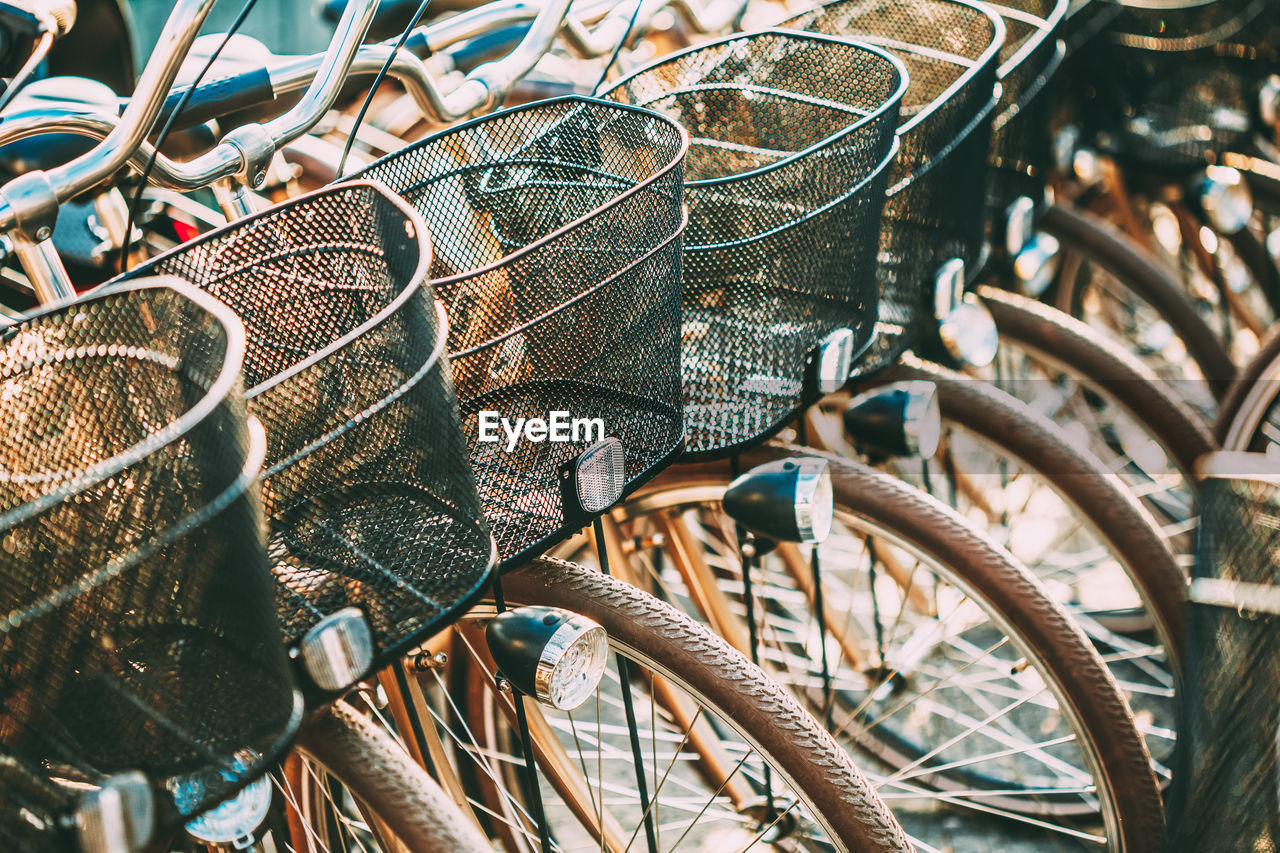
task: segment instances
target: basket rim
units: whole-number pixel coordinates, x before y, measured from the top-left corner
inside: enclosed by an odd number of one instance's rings
[[[901,147],[901,140],[894,134],[886,153],[863,178],[836,197],[825,202],[820,206],[799,217],[765,231],[728,242],[700,244],[685,244],[684,253],[715,252],[747,245],[785,232],[830,211],[853,198],[888,170],[897,157]]]
[[[1057,39],[1056,44],[1038,73],[1034,77],[1030,85],[1024,87],[1019,96],[994,117],[992,126],[993,134],[1001,132],[1006,125],[1043,92],[1063,65],[1067,56],[1066,44],[1061,39]]]
[[[965,7],[977,15],[986,18],[992,27],[991,41],[968,68],[922,110],[897,128],[897,134],[903,135],[912,131],[920,124],[932,117],[945,103],[997,60],[1006,35],[1006,28],[1002,17],[984,5],[970,0],[929,0],[934,3]],[[779,26],[783,27],[790,21],[818,10],[849,2],[849,0],[826,0],[783,21]],[[837,37],[862,44],[857,35]]]
[[[685,188],[704,187],[752,178],[789,165],[814,153],[882,118],[885,112],[899,105],[909,86],[909,76],[905,65],[897,56],[878,46],[841,37],[778,26],[725,36],[713,41],[700,43],[669,54],[617,80],[603,95],[608,95],[639,76],[668,63],[697,52],[716,48],[731,42],[771,35],[794,39],[833,43],[862,50],[888,62],[897,74],[897,87],[886,100],[867,115],[798,152],[793,152],[786,157],[772,163],[743,172],[711,178],[685,180]],[[642,103],[641,108],[650,109]]]
[[[1035,16],[1019,17],[1019,21],[1032,18],[1041,22],[1035,35],[1027,39],[1014,53],[997,68],[997,79],[1003,80],[1035,52],[1048,38],[1056,36],[1058,30],[1065,19],[1070,0],[1056,0],[1056,4],[1048,17],[1042,18]],[[990,5],[1002,15],[1006,10],[1017,11],[997,0],[991,0]]]
[[[495,271],[566,236],[601,214],[651,186],[682,165],[689,146],[688,135],[683,126],[654,111],[583,95],[568,95],[535,101],[483,115],[445,129],[378,159],[342,180],[349,183],[356,179],[377,184],[406,205],[402,197],[377,179],[362,177],[372,170],[411,150],[421,148],[454,134],[464,132],[497,119],[527,111],[540,110],[553,105],[568,103],[589,104],[641,114],[648,118],[656,118],[677,131],[679,143],[677,156],[647,177],[579,217],[547,234],[491,262],[460,273],[430,280],[430,284],[452,284]]]
[[[413,239],[418,242],[420,250],[418,264],[407,285],[391,300],[371,317],[307,357],[245,391],[247,401],[322,361],[384,322],[400,310],[413,293],[427,283],[432,254],[429,232],[420,214],[389,188],[377,181],[362,179],[331,184],[285,201],[252,215],[227,224],[148,260],[141,270],[153,267],[172,257],[256,223],[292,207],[304,207],[309,202],[320,197],[337,196],[366,188],[390,202],[414,227]]]
[[[240,378],[246,347],[246,332],[240,319],[230,307],[206,292],[187,283],[178,277],[165,275],[105,283],[74,302],[55,305],[28,315],[25,320],[11,328],[20,328],[30,322],[66,312],[76,312],[89,303],[112,298],[121,294],[151,290],[169,290],[175,292],[204,311],[222,327],[227,343],[219,372],[205,393],[183,413],[146,439],[109,458],[89,467],[48,473],[39,478],[53,482],[63,482],[62,486],[0,514],[0,530],[5,530],[97,485],[185,436],[208,417],[230,397]],[[0,482],[9,480],[8,473],[0,470]]]

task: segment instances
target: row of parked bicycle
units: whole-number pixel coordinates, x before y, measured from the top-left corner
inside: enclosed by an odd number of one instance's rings
[[[1280,404],[1280,12],[1265,0],[1117,3],[1100,0],[837,0],[810,7],[769,0],[330,2],[333,40],[318,56],[280,56],[234,31],[196,38],[214,0],[178,0],[137,81],[117,5],[0,1],[8,86],[0,96],[0,424],[0,849],[22,851],[699,849],[1261,851],[1279,842],[1275,573]]]

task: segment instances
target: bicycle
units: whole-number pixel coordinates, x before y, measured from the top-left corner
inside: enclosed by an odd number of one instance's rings
[[[694,685],[685,688],[686,694],[694,695],[680,707],[698,707],[689,703],[699,700],[707,715],[717,717],[731,727],[721,732],[721,743],[735,727],[750,733],[745,745],[747,749],[737,751],[741,756],[734,773],[744,767],[746,773],[763,773],[767,779],[771,776],[769,767],[776,767],[772,790],[784,795],[783,779],[794,778],[805,787],[805,791],[788,797],[788,807],[776,816],[770,809],[767,813],[775,824],[787,815],[792,818],[787,827],[789,833],[796,832],[796,814],[802,811],[820,821],[820,832],[826,831],[834,835],[833,842],[837,844],[865,842],[879,848],[892,849],[900,847],[897,830],[888,814],[870,792],[844,756],[795,706],[780,698],[770,698],[769,692],[756,689],[745,696],[763,696],[758,702],[767,702],[768,712],[743,711],[760,706],[755,699],[745,699],[743,694],[734,694],[743,684],[761,684],[762,676],[743,661],[734,658],[722,645],[705,638],[692,649],[668,649],[657,656],[671,671],[663,669],[669,696],[672,686]],[[297,271],[300,255],[286,251],[263,255],[253,251],[254,236],[277,249],[289,242],[291,220],[297,219],[293,226],[305,237],[314,227],[331,234],[340,233],[349,237],[352,226],[375,229],[375,234],[390,241],[397,251],[389,253],[383,251],[365,252],[364,264],[386,264],[389,257],[400,257],[400,276],[417,268],[411,263],[408,270],[402,267],[411,260],[411,253],[405,251],[405,240],[411,244],[424,239],[425,230],[414,224],[412,216],[407,219],[409,227],[396,227],[396,222],[406,223],[396,215],[406,212],[371,186],[356,185],[337,188],[310,199],[305,199],[283,210],[269,211],[226,231],[208,235],[193,246],[178,250],[152,262],[146,272],[171,265],[198,280],[201,274],[220,275],[259,275],[278,286],[289,283],[278,275],[271,274],[271,263],[284,264],[284,272]],[[427,322],[435,316],[430,306],[430,299],[418,286],[413,276],[397,289],[394,277],[380,289],[373,287],[372,294],[390,291],[402,294],[368,320],[358,321],[354,328],[344,333],[342,323],[351,321],[350,316],[335,315],[331,318],[340,334],[328,347],[279,374],[272,374],[271,369],[286,367],[298,353],[278,350],[270,346],[271,338],[263,333],[264,327],[258,327],[253,337],[255,352],[251,355],[256,377],[263,379],[251,392],[261,411],[275,420],[297,416],[301,412],[280,403],[289,399],[289,394],[307,390],[307,381],[321,375],[342,378],[347,369],[355,372],[345,378],[367,375],[367,358],[379,352],[379,347],[390,346],[393,354],[401,347],[414,343],[427,344],[425,351],[426,356],[438,356],[440,349],[429,342],[443,338],[443,332],[437,335],[427,334],[433,327]],[[278,460],[274,454],[281,449],[273,446],[273,462],[268,475],[270,490],[279,490],[291,484],[291,478],[302,479],[304,485],[323,489],[328,478],[340,473],[326,467],[304,464],[311,453],[315,453],[319,462],[328,444],[353,439],[351,432],[359,432],[360,426],[368,430],[368,415],[399,411],[389,406],[403,401],[404,388],[392,392],[365,412],[366,418],[354,417],[328,433],[308,439],[285,430],[277,430],[276,437],[281,438],[280,433],[302,443],[300,449],[309,453],[297,453]],[[332,678],[327,679],[322,675],[317,686],[341,690],[355,676],[363,670],[359,656],[351,654],[363,646],[369,651],[370,641],[361,642],[360,620],[350,616],[335,623],[349,658],[326,659],[332,670]],[[320,776],[320,792],[325,810],[320,819],[309,818],[309,822],[300,827],[286,820],[295,843],[303,844],[309,838],[307,826],[317,835],[314,826],[336,826],[338,832],[369,831],[353,821],[341,796],[335,796]],[[658,626],[668,631],[684,630],[696,639],[700,636],[672,611],[664,611],[661,606],[642,602],[641,606],[650,612],[646,620],[637,619],[634,627],[620,629],[620,636],[631,637],[632,644],[640,644],[636,638],[650,637],[652,646],[660,646]],[[276,517],[277,536],[304,536],[309,533],[308,524],[314,520],[314,508],[304,502],[301,512]],[[378,656],[395,655],[399,644],[412,643],[411,639],[394,640],[386,628],[398,620],[374,619],[373,639],[377,643]],[[418,324],[418,330],[404,340],[388,342],[375,336],[368,339],[354,333],[383,330],[385,336],[389,318],[395,318],[398,322]],[[356,391],[377,394],[378,387],[364,388],[347,384],[342,394],[324,399],[327,404],[336,408],[328,415],[342,421],[343,405],[350,405],[360,398]],[[394,805],[383,802],[388,811],[380,817],[387,824],[392,836],[421,825],[422,821],[396,811]],[[628,601],[636,602],[636,594],[627,588],[610,589],[608,583],[596,583],[583,594],[602,591],[610,593],[612,601],[620,607]],[[357,727],[359,716],[341,707],[330,715],[330,725],[337,725],[338,729]],[[385,769],[391,766],[410,767],[402,762],[389,762],[385,757],[376,762],[354,760],[349,755],[343,767],[347,769],[369,766]],[[319,614],[305,611],[285,621],[291,632],[299,631]],[[303,282],[335,296],[341,296],[345,289],[325,286],[326,277],[317,275]],[[293,311],[305,311],[306,307],[287,302],[267,303],[264,309],[267,317],[293,306]],[[447,389],[447,383],[439,378],[442,373],[436,373],[436,382],[413,384],[414,389],[421,387],[421,394],[434,389]],[[329,552],[323,564],[332,567],[341,563],[341,557],[354,555],[349,549],[339,549],[340,553]],[[343,460],[350,465],[371,464],[386,460],[385,456],[373,459],[352,454]],[[379,593],[386,594],[387,590],[369,589],[357,586],[343,589],[346,594],[356,596]],[[526,570],[525,574],[534,577],[546,576],[554,568],[542,563]],[[511,528],[513,537],[524,533],[542,531],[541,535],[547,535],[545,526],[540,523],[521,530],[517,527]],[[287,766],[284,771],[285,777],[301,780],[309,777],[300,768]],[[465,764],[482,757],[468,751],[463,743],[458,758]],[[251,288],[223,295],[233,295],[249,303],[256,296]],[[350,746],[344,741],[337,752],[331,750],[320,753],[331,761],[342,762],[341,747]],[[716,802],[721,789],[713,785],[708,787],[708,807]],[[600,633],[593,633],[588,627],[578,624],[575,629],[595,641],[601,638]],[[347,520],[355,524],[363,506],[346,506],[351,513]],[[496,696],[501,686],[512,683],[504,679],[490,681],[491,690]],[[436,417],[448,418],[452,410],[447,406],[433,408]],[[606,447],[603,456],[595,461],[614,462],[613,447]],[[632,817],[642,824],[647,823],[647,809],[640,809]],[[513,802],[520,802],[525,796],[514,796],[502,785],[498,789]],[[617,475],[606,467],[604,486],[612,484]],[[527,672],[509,662],[503,670],[510,668],[513,677]],[[634,657],[642,652],[631,652],[625,644],[618,649],[620,655]],[[323,738],[308,743],[308,748],[322,751],[324,742]],[[732,695],[737,695],[736,703],[729,711],[720,710]],[[389,696],[401,711],[409,707],[403,699]],[[314,428],[324,425],[309,422],[306,418],[294,426]],[[601,467],[584,466],[584,474],[601,474]],[[400,778],[412,780],[422,776],[420,771],[415,775],[406,769]],[[748,813],[741,819],[749,825],[758,820],[758,816]],[[599,821],[593,826],[588,819],[589,831],[598,834],[602,832]],[[295,327],[285,330],[302,335],[309,333],[304,327]],[[339,494],[332,506],[341,511],[345,505]],[[679,133],[669,132],[666,140],[679,143]],[[516,717],[522,716],[521,709],[527,710],[525,702],[517,702]],[[519,824],[515,830],[517,838],[530,831]],[[418,265],[423,264],[425,252],[420,249],[416,254]],[[336,343],[350,344],[346,353],[339,352]],[[418,747],[424,751],[429,750],[430,743],[418,740]],[[384,786],[378,792],[381,798],[393,793]],[[388,542],[384,535],[382,542],[393,549],[401,543]],[[645,670],[637,666],[635,672],[637,679],[644,676]],[[344,205],[351,205],[346,214],[357,211],[363,215],[344,215]],[[428,656],[427,660],[438,666],[444,665],[436,658]],[[394,613],[374,612],[369,615],[391,617]],[[411,378],[420,378],[423,370],[431,370],[430,363]],[[463,525],[464,530],[474,530],[476,524],[473,518],[471,525]],[[313,299],[312,309],[319,310],[324,306]],[[700,734],[698,744],[713,743]],[[774,726],[773,719],[778,721],[775,734],[765,730]],[[233,264],[230,268],[218,266],[219,260]],[[370,610],[377,611],[371,601],[363,601]],[[334,276],[334,268],[322,269],[316,272],[326,272]],[[332,258],[322,256],[320,263],[333,262]],[[405,734],[406,746],[416,740]],[[653,283],[653,287],[662,286],[661,276]],[[373,832],[381,828],[377,821],[372,822]],[[474,558],[481,556],[476,548],[469,555]],[[344,356],[357,355],[356,359],[349,363]],[[270,333],[279,333],[269,325],[264,330]],[[425,730],[412,733],[425,739]],[[339,263],[337,267],[349,270],[352,266]],[[523,684],[524,692],[531,692],[530,684]],[[249,319],[260,320],[262,316],[250,314]],[[296,604],[296,592],[287,597]],[[580,820],[587,820],[579,812],[573,816]],[[621,674],[632,668],[620,665]],[[293,806],[293,813],[301,813],[303,809]],[[633,726],[632,743],[638,742]],[[371,210],[380,210],[381,214],[370,216]],[[484,548],[483,556],[487,559],[491,552]],[[291,570],[284,575],[286,580],[295,573]],[[698,718],[696,714],[689,726],[696,725]],[[424,356],[424,350],[419,346],[418,357]],[[335,225],[335,221],[343,224],[340,232]],[[674,200],[669,196],[664,202],[669,205]],[[677,249],[679,231],[674,232]],[[589,475],[583,482],[589,486],[591,482]],[[385,685],[380,685],[384,694],[389,692]],[[502,700],[491,698],[487,702],[497,703]],[[669,722],[663,724],[667,731],[672,727]],[[398,814],[399,824],[390,819]],[[278,546],[272,555],[280,557]],[[330,616],[342,615],[340,610],[333,612]],[[667,237],[664,246],[669,245],[672,237]],[[353,251],[350,246],[343,250],[349,254]],[[701,660],[705,663],[686,669]],[[143,274],[141,270],[135,270],[131,275]],[[545,832],[545,824],[535,829]],[[763,770],[756,769],[762,762],[765,766]],[[767,824],[763,831],[768,831],[773,827]],[[603,613],[615,612],[604,607]],[[488,619],[482,618],[478,624],[484,624]],[[736,786],[735,794],[741,791],[741,786]],[[528,744],[531,740],[526,736],[523,741]],[[335,604],[330,599],[324,606]],[[578,664],[593,663],[588,659]],[[715,661],[715,666],[708,666],[709,661]],[[616,613],[608,620],[616,621]],[[656,720],[650,718],[649,723],[657,724]],[[195,261],[195,266],[183,266]],[[313,536],[310,545],[317,544]],[[403,498],[403,493],[392,497]],[[348,298],[357,294],[348,292]],[[500,642],[495,648],[504,648]],[[290,810],[285,809],[287,819]]]
[[[787,171],[804,175],[805,155],[820,157],[824,147],[802,134],[798,153],[776,143],[768,128],[785,124],[792,133],[801,119],[782,120],[782,107],[777,105],[772,123],[766,125],[762,113],[753,126],[761,142],[729,134],[737,125],[716,123],[721,115],[735,115],[738,101],[752,95],[752,110],[763,111],[756,103],[787,105],[804,102],[808,86],[820,80],[827,85],[824,94],[852,84],[841,72],[815,72],[809,69],[825,67],[820,61],[796,62],[777,60],[775,45],[782,35],[768,31],[712,43],[678,53],[652,67],[625,78],[606,95],[625,101],[662,108],[694,122],[694,136],[702,140],[707,152],[695,175],[706,175],[688,184],[691,194],[696,189],[708,207],[696,206],[691,195],[691,217],[704,217],[697,233],[705,233],[702,246],[687,250],[693,285],[685,294],[696,319],[710,313],[709,329],[724,314],[732,314],[734,302],[702,298],[704,293],[716,293],[729,282],[750,281],[791,291],[812,292],[818,287],[835,286],[818,278],[823,268],[811,266],[804,241],[809,239],[811,211],[828,211],[826,199],[841,188],[815,189],[807,204],[790,213],[787,233],[767,225],[778,220],[766,220],[750,241],[736,229],[732,213],[724,212],[726,203],[736,200],[739,209],[755,212],[772,194],[760,185],[766,178],[791,189]],[[824,558],[822,573],[812,576],[796,567],[807,561],[793,555],[786,572],[761,566],[756,557],[770,552],[777,541],[779,552],[786,551],[797,532],[780,521],[769,530],[748,535],[739,526],[752,527],[742,516],[746,503],[735,512],[721,508],[721,501],[738,471],[731,466],[715,468],[710,483],[676,469],[662,478],[663,482],[638,494],[631,503],[614,512],[616,546],[610,565],[630,554],[634,582],[685,602],[739,648],[755,653],[760,659],[778,668],[778,654],[790,665],[779,670],[818,714],[831,721],[831,702],[846,696],[832,687],[832,671],[853,660],[851,677],[866,677],[870,682],[857,688],[874,695],[877,686],[890,682],[906,691],[893,711],[918,707],[911,699],[929,693],[927,685],[915,686],[910,679],[897,679],[894,667],[887,664],[868,673],[865,662],[883,660],[874,653],[855,655],[845,643],[840,646],[851,656],[848,660],[833,651],[831,666],[823,670],[810,654],[778,651],[782,649],[817,650],[818,639],[837,629],[825,616],[821,601],[827,576],[843,578],[839,586],[860,591],[857,583],[842,581],[850,567],[839,560],[833,569]],[[750,447],[785,425],[793,410],[821,397],[819,382],[829,377],[833,386],[840,385],[845,371],[835,366],[833,377],[825,372],[827,364],[839,365],[835,337],[824,339],[815,331],[805,343],[809,348],[809,374],[799,373],[799,358],[784,360],[770,354],[765,361],[741,357],[753,352],[734,335],[718,342],[697,323],[689,333],[693,346],[686,369],[686,405],[707,424],[695,440],[692,458],[723,457]],[[844,510],[854,501],[852,488],[837,495],[837,513],[842,523],[879,537],[885,530],[898,532],[890,541],[908,544],[913,553],[929,548],[930,535],[890,509],[891,500],[855,502],[856,510]],[[946,768],[950,763],[929,749],[945,750],[949,735],[934,730],[920,736],[925,742],[896,752],[882,745],[896,735],[871,727],[852,737],[881,743],[880,754],[889,768],[880,779],[888,785],[881,790],[886,796],[894,790],[894,768],[907,768],[906,773],[934,759]],[[1032,638],[1009,626],[1008,621],[994,615],[1000,606],[988,597],[989,592],[966,587],[980,623],[1004,636],[1016,636],[1010,642],[1035,646],[1047,638]],[[757,389],[772,389],[779,399],[773,406],[774,416],[753,421],[733,421],[727,416],[737,412]],[[882,305],[877,333],[890,329],[887,341],[878,340],[852,360],[859,370],[899,343],[910,327],[893,329],[884,319],[886,314]],[[771,636],[770,614],[787,605],[798,608],[793,619],[798,638]],[[912,796],[935,797],[948,803],[946,788],[933,787],[948,782],[946,771],[935,774],[919,769],[918,775],[928,777],[928,784],[907,787]],[[863,481],[870,473],[853,461],[819,457],[829,466],[835,480]],[[785,309],[773,309],[763,317],[739,320],[745,328],[760,328],[759,337],[776,335],[774,324],[792,317]],[[950,581],[976,571],[951,549],[937,560]],[[940,510],[926,499],[904,489],[892,494],[893,500],[908,502],[916,517],[934,515]],[[976,535],[988,550],[982,552],[1014,576],[1024,577],[1006,554]],[[776,466],[790,456],[797,467],[807,458],[795,447],[763,458]],[[852,324],[847,313],[832,320],[851,324],[843,339],[852,338],[850,349],[856,354],[860,314]],[[867,282],[871,268],[855,268],[852,274],[845,272],[845,289],[857,282]],[[931,830],[925,822],[906,823],[918,844]],[[900,309],[890,300],[895,309],[916,314],[915,297],[903,294]],[[835,613],[862,612],[850,606],[842,593]],[[898,574],[900,585],[911,587],[912,565]],[[721,148],[734,152],[733,172],[727,171]],[[1042,602],[1051,608],[1042,592],[1028,592],[1028,601]],[[1058,671],[1043,676],[1060,684],[1070,677]],[[793,256],[796,262],[773,283],[779,264],[791,264]],[[741,482],[749,495],[754,474],[748,471]],[[764,275],[757,274],[757,257],[768,257]],[[918,572],[936,577],[939,571],[932,563]],[[735,396],[716,405],[726,386]],[[853,577],[865,577],[865,571],[854,560]],[[784,246],[791,255],[775,248],[755,249],[752,240],[763,247]],[[804,354],[805,347],[788,342],[787,348]],[[744,247],[731,256],[724,251],[740,243]],[[856,640],[832,635],[833,642],[842,639],[856,647]],[[983,660],[985,645],[974,652],[977,661]],[[705,382],[715,393],[702,394],[699,390]],[[964,795],[949,800],[953,804],[964,804]],[[999,28],[998,22],[992,22],[987,37]],[[607,528],[596,537],[607,539],[611,535]],[[879,527],[871,527],[865,519],[868,514]],[[757,569],[766,580],[750,578]],[[813,313],[818,309],[812,302],[804,309]],[[952,526],[946,533],[963,538]],[[779,242],[777,233],[786,233],[786,242]],[[842,233],[851,226],[832,226]],[[769,148],[783,148],[770,157]],[[759,377],[780,377],[767,383]],[[985,159],[985,148],[978,147],[979,154]],[[1092,806],[1083,806],[1082,813],[1092,811]],[[784,476],[774,467],[772,476]],[[1009,772],[1003,766],[992,773]],[[850,738],[848,730],[840,732],[842,737]],[[799,325],[789,321],[787,330]],[[876,636],[868,627],[866,637]],[[1144,759],[1141,773],[1148,773]],[[884,576],[895,577],[891,568]],[[1021,808],[1035,809],[1025,802]]]
[[[1186,388],[1186,395],[1212,418],[1236,373],[1232,361],[1243,361],[1257,348],[1274,313],[1276,270],[1257,228],[1249,168],[1258,161],[1244,155],[1273,149],[1262,114],[1271,110],[1267,74],[1276,54],[1275,28],[1265,4],[1246,1],[1172,5],[1161,14],[1137,8],[1125,11],[1115,22],[1108,66],[1122,69],[1129,83],[1119,87],[1114,104],[1101,98],[1085,115],[1106,157],[1087,157],[1096,164],[1081,201],[1102,212],[1140,245],[1127,253],[1139,269],[1133,280],[1100,278],[1085,266],[1073,266],[1059,285],[1059,304],[1079,317],[1091,311],[1090,323],[1138,346],[1138,354]],[[1077,243],[1089,237],[1076,219],[1063,213],[1058,218]],[[1213,102],[1219,107],[1208,112],[1198,105]],[[1103,246],[1117,242],[1103,233]],[[1182,97],[1187,90],[1197,91],[1197,98]]]

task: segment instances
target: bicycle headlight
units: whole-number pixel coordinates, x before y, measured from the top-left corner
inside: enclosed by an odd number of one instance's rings
[[[913,380],[889,384],[858,395],[851,400],[844,413],[843,420],[847,431],[861,445],[876,454],[888,457],[912,456],[917,455],[927,459],[936,454],[941,432],[941,416],[935,383],[925,380]]]
[[[1254,207],[1251,194],[1240,172],[1234,168],[1216,165],[1207,167],[1199,180],[1198,191],[1199,205],[1211,225],[1222,234],[1235,234],[1245,227],[1252,217]]]
[[[263,776],[243,788],[235,795],[187,822],[184,829],[196,840],[210,844],[232,844],[251,837],[265,819],[271,804],[272,792],[270,778]],[[248,750],[240,750],[228,767],[195,773],[170,779],[167,785],[179,809],[185,811],[185,806],[198,802],[205,797],[211,784],[236,780],[248,770],[256,756]]]
[[[735,479],[726,492],[723,501],[726,512],[740,524],[759,535],[778,541],[803,542],[820,542],[829,535],[833,516],[833,497],[831,477],[827,461],[814,457],[801,457],[762,464]]]
[[[607,662],[607,634],[599,624],[587,617],[558,608],[539,606],[524,606],[505,611],[494,618],[486,628],[486,641],[501,673],[523,694],[534,696],[541,703],[560,710],[573,710],[595,692],[604,674]]]

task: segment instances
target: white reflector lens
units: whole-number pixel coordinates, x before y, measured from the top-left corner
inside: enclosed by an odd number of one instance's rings
[[[827,335],[819,345],[818,389],[821,394],[833,393],[843,387],[848,378],[852,362],[854,339],[853,332],[845,327],[834,331]]]
[[[1007,207],[1006,214],[1005,251],[1011,256],[1017,255],[1030,240],[1034,232],[1034,225],[1035,203],[1030,197],[1020,196]]]
[[[139,850],[147,846],[154,831],[154,804],[150,787],[145,776],[141,772],[131,771],[107,778],[100,788],[84,792],[76,812],[76,830],[79,849],[85,853],[114,853]]]
[[[610,437],[594,444],[585,450],[576,461],[574,469],[574,483],[579,504],[585,512],[594,514],[604,511],[618,501],[622,494],[625,483],[625,457],[622,442],[616,438]]]
[[[347,607],[326,616],[308,631],[299,644],[299,649],[306,671],[316,685],[323,690],[333,692],[347,689],[365,675],[372,663],[374,652],[374,645],[370,628],[361,611],[353,607]]]
[[[213,844],[230,844],[251,837],[265,819],[271,804],[272,792],[270,778],[264,776],[247,785],[234,796],[190,821],[185,826],[187,833],[201,842]],[[256,756],[248,750],[241,750],[234,759],[232,767],[222,770],[214,770],[171,779],[167,786],[172,793],[179,808],[190,807],[205,797],[211,784],[235,780],[249,769]]]
[[[940,267],[935,276],[935,317],[943,318],[953,311],[961,301],[964,293],[965,275],[965,262],[959,258],[951,258]]]
[[[990,364],[994,359],[998,349],[998,330],[990,313],[973,294],[965,294],[963,301],[947,314],[940,324],[939,331],[941,339],[950,354],[960,362],[964,364],[980,367]]]
[[[1017,256],[1013,265],[1014,273],[1021,282],[1024,290],[1029,295],[1035,297],[1041,296],[1051,283],[1058,267],[1060,250],[1060,245],[1057,239],[1045,233],[1036,233]]]
[[[561,710],[574,710],[595,692],[603,676],[607,661],[607,634],[603,628],[586,617],[574,615],[561,625],[544,647],[535,676],[536,693],[539,701]]]
[[[813,520],[812,541],[817,542],[823,542],[829,535],[832,527],[834,506],[832,480],[828,469],[824,468],[819,480],[818,487],[813,498],[813,505],[811,511]]]

